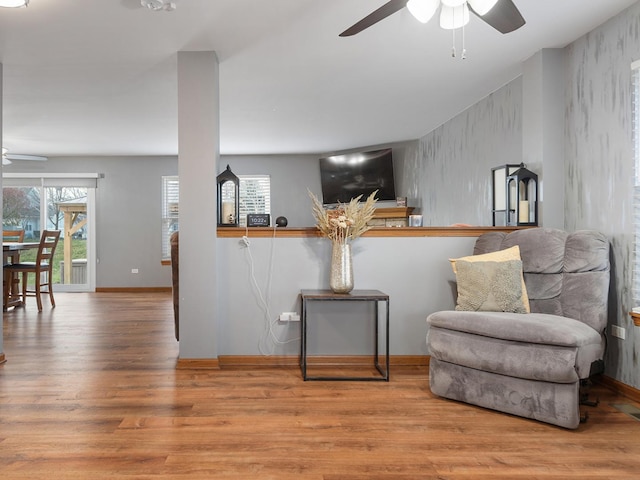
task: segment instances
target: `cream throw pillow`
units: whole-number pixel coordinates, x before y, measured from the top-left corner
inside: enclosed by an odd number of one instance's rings
[[[456,264],[457,261],[476,262],[504,262],[512,260],[517,260],[521,261],[519,245],[518,245],[502,250],[485,254],[467,256],[456,259],[449,259],[453,270],[459,283]],[[521,284],[520,288],[521,296],[521,302],[524,307],[526,313],[530,312],[529,300],[522,272],[522,268],[520,263],[520,274]]]
[[[521,260],[512,260],[497,262],[473,262],[457,260],[457,274],[458,294],[456,310],[469,311],[485,311],[498,312],[527,313],[523,303],[521,286],[522,264]]]

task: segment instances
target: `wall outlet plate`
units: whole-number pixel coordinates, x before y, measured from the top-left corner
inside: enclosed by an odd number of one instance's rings
[[[283,312],[279,315],[279,319],[281,322],[300,321],[300,317],[298,313],[296,312]]]
[[[626,329],[617,325],[612,325],[611,328],[611,332],[614,337],[624,340],[626,337]]]

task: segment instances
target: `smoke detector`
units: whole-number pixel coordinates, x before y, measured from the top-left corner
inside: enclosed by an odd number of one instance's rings
[[[175,3],[169,0],[141,0],[141,4],[142,6],[154,11],[172,11],[176,9]]]

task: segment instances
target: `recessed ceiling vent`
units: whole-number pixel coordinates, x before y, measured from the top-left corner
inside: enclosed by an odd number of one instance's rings
[[[176,7],[175,3],[169,0],[141,0],[141,4],[142,6],[154,11],[173,11]]]

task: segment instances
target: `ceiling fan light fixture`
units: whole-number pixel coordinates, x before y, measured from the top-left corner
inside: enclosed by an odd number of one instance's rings
[[[442,4],[441,26],[446,29],[453,29],[453,35],[455,40],[455,30],[467,23],[470,10],[486,24],[503,34],[510,33],[524,26],[526,22],[514,2],[520,0],[387,0],[384,4],[339,34],[340,37],[349,37],[357,34],[407,7],[415,18],[422,22],[428,22]],[[453,7],[460,9],[460,19],[454,14]]]
[[[440,26],[444,29],[458,29],[468,24],[470,19],[469,8],[465,1],[463,5],[456,7],[451,7],[444,5],[442,7],[440,17]]]
[[[0,0],[0,7],[11,8],[22,8],[27,6],[29,2],[29,0]]]
[[[497,4],[498,0],[468,0],[471,7],[478,15],[482,16],[486,14]]]
[[[410,12],[416,19],[422,23],[427,23],[434,15],[438,8],[440,4],[440,0],[409,0],[407,3],[407,7]]]

